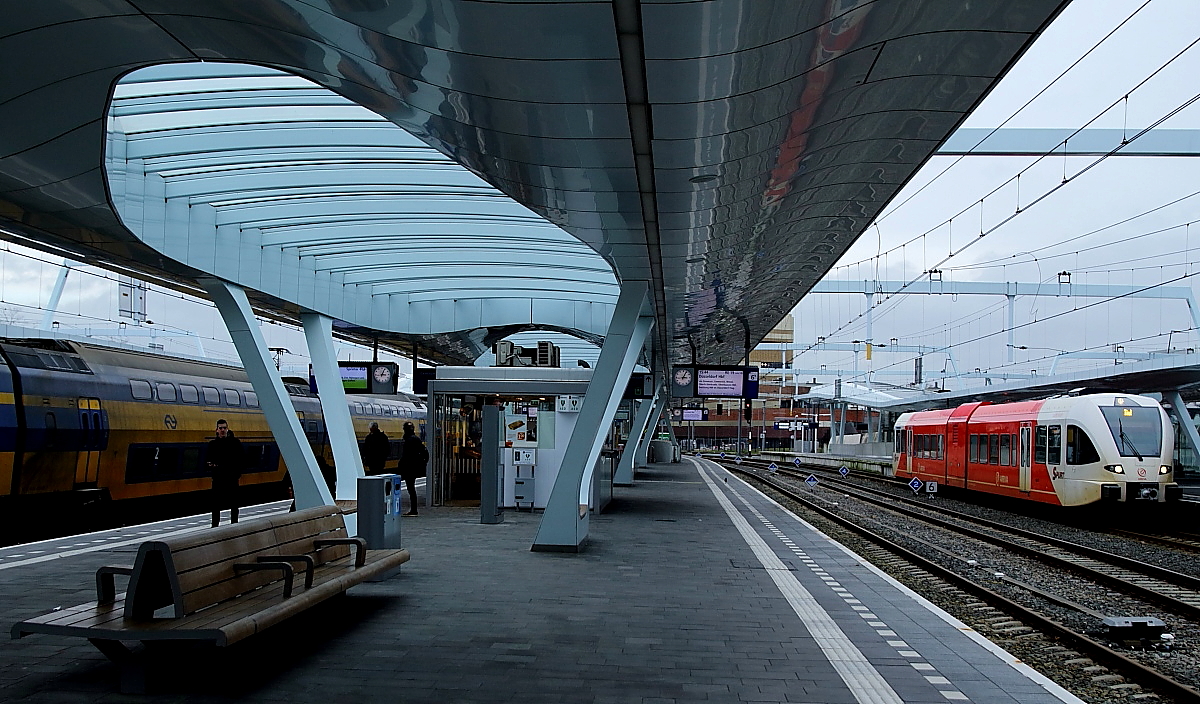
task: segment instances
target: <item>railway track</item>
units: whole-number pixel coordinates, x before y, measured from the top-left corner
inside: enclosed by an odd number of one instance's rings
[[[979,577],[983,572],[955,551],[908,536],[907,540],[917,540],[952,564],[959,565],[964,574],[906,547],[867,525],[868,520],[847,517],[845,505],[838,505],[835,511],[796,488],[746,467],[723,465],[729,470],[782,495],[861,537],[889,555],[910,565],[909,570],[930,575],[949,586],[933,586],[934,593],[942,594],[949,588],[967,593],[996,609],[998,615],[988,620],[993,625],[1002,624],[1001,634],[1032,629],[1070,640],[1076,652],[1128,674],[1139,683],[1179,702],[1200,702],[1200,690],[1135,657],[1130,657],[1080,629],[1071,627],[995,590],[993,586],[999,581],[1062,607],[1096,617],[1103,614],[1059,595],[993,572],[986,572],[986,579]],[[1106,584],[1153,596],[1144,596],[1187,613],[1189,618],[1200,619],[1200,590],[1164,582],[1158,578],[1139,574],[1130,566],[1105,565],[1095,558],[1078,554],[1067,558],[1070,570],[1099,569]],[[988,529],[980,530],[945,519],[941,529],[957,532],[968,530],[986,535],[980,538],[994,544],[1002,541]],[[1016,536],[1020,549],[1028,558],[1040,550],[1028,544],[1033,538]],[[937,518],[924,511],[900,507],[904,515],[924,521]],[[1042,550],[1067,551],[1044,542]],[[884,501],[873,496],[870,506],[878,506]],[[888,501],[895,502],[897,497],[888,494]],[[1191,578],[1177,581],[1187,583]]]

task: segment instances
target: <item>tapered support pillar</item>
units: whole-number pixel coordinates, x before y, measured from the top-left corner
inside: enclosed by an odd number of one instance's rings
[[[1171,403],[1173,412],[1181,426],[1195,455],[1200,459],[1200,436],[1194,424],[1178,390],[1164,393],[1164,398]]]
[[[644,399],[640,401],[632,423],[628,437],[614,473],[613,484],[617,486],[629,486],[633,485],[635,464],[638,450],[648,429],[648,423],[653,409],[657,400],[657,396],[652,399]]]
[[[591,470],[595,467],[607,431],[610,426],[635,363],[654,321],[647,300],[648,286],[643,280],[624,283],[578,418],[567,444],[562,463],[531,549],[537,551],[577,552],[588,536],[588,497]]]
[[[338,367],[332,337],[332,318],[314,313],[306,313],[301,316],[320,399],[324,419],[333,455],[337,477],[335,498],[348,500],[357,498],[357,478],[365,475],[359,449]]]
[[[202,278],[197,281],[209,294],[218,308],[234,343],[246,372],[258,396],[261,407],[291,477],[297,508],[301,509],[333,504],[333,499],[321,475],[314,455],[296,416],[296,412],[275,368],[259,326],[244,291],[239,287],[214,278]],[[234,433],[238,430],[233,422]]]
[[[662,414],[666,408],[668,403],[665,391],[660,391],[651,410],[646,430],[638,446],[635,461],[635,476],[636,470],[648,467],[648,452],[650,444],[658,428]]]

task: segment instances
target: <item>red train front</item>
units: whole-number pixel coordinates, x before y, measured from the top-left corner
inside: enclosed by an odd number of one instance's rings
[[[1135,395],[1104,393],[1001,404],[967,403],[956,408],[902,414],[896,422],[893,464],[896,476],[938,482],[949,486],[1064,506],[1079,506],[1103,502],[1177,502],[1183,492],[1173,480],[1174,429],[1166,413],[1155,399]]]

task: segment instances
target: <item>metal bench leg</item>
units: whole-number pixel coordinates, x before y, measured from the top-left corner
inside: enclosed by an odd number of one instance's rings
[[[90,643],[117,665],[120,671],[120,692],[128,694],[144,694],[146,690],[146,669],[144,660],[122,642],[114,640],[89,639]]]

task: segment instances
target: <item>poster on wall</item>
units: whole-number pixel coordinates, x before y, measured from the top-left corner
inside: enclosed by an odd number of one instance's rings
[[[505,445],[508,447],[537,446],[537,419],[524,414],[505,414]]]

